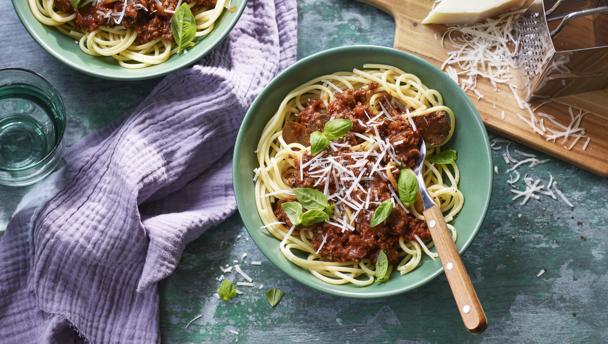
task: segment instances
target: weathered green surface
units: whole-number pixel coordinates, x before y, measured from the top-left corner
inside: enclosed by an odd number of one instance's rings
[[[495,177],[493,195],[489,213],[479,234],[464,256],[490,321],[490,326],[483,335],[470,335],[464,330],[443,276],[414,292],[382,300],[365,301],[345,299],[322,294],[292,281],[264,259],[248,237],[237,216],[208,232],[189,246],[176,273],[161,285],[161,329],[165,343],[277,343],[300,342],[328,343],[357,342],[368,343],[461,342],[484,343],[597,343],[608,342],[608,184],[606,180],[554,160],[530,170],[530,175],[547,178],[550,172],[577,208],[571,210],[561,202],[545,199],[530,202],[525,208],[510,201],[512,196],[506,183],[505,164],[500,153],[495,153],[494,158],[501,174]],[[154,85],[155,81],[124,84],[92,79],[68,69],[50,57],[27,36],[5,1],[0,4],[0,10],[12,13],[0,19],[0,42],[5,50],[0,51],[0,66],[19,66],[33,69],[47,76],[63,93],[70,116],[67,142],[72,144],[92,129],[101,127],[140,101]],[[391,45],[394,26],[389,17],[364,5],[350,1],[300,0],[299,54],[304,56],[329,47],[359,43]],[[216,279],[221,273],[218,266],[240,258],[243,252],[249,253],[245,261],[260,260],[263,266],[241,265],[263,289],[240,288],[247,292],[227,303],[218,301],[213,295],[219,283]],[[24,190],[0,188],[0,228],[4,227]],[[287,294],[274,310],[267,304],[263,292],[269,287],[279,287]],[[185,330],[186,323],[199,314],[204,315]],[[535,277],[542,268],[547,273]]]

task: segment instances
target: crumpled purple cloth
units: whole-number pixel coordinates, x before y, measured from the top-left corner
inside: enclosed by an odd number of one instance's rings
[[[123,121],[85,140],[78,153],[72,152],[65,157],[66,166],[35,187],[20,206],[0,241],[0,343],[66,343],[87,341],[93,343],[160,343],[158,281],[170,275],[177,265],[185,245],[235,212],[236,208],[231,181],[231,154],[236,135],[243,116],[250,104],[272,77],[296,60],[296,0],[249,0],[245,12],[227,39],[197,65],[167,76],[135,111]]]

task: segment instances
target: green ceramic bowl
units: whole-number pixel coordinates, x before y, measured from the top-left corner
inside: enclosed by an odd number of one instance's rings
[[[312,288],[335,295],[359,298],[369,298],[382,297],[402,293],[425,284],[441,273],[442,267],[439,261],[426,258],[416,270],[403,276],[394,273],[389,281],[382,284],[360,287],[350,285],[334,286],[321,281],[305,270],[294,265],[282,256],[278,247],[279,241],[262,233],[259,228],[263,225],[256,208],[254,195],[253,170],[258,166],[254,152],[264,126],[272,116],[287,93],[303,83],[322,75],[340,71],[349,71],[366,63],[377,63],[393,65],[418,76],[428,86],[436,89],[443,95],[446,105],[454,110],[456,117],[456,131],[449,145],[458,151],[458,163],[461,173],[460,187],[465,197],[464,207],[454,222],[458,232],[457,246],[461,252],[471,243],[481,224],[486,212],[490,198],[492,179],[492,164],[488,138],[479,114],[469,99],[447,75],[427,62],[412,55],[393,49],[374,46],[353,46],[328,50],[303,59],[287,69],[274,79],[257,98],[247,113],[241,126],[235,146],[233,165],[233,180],[238,207],[243,221],[249,233],[259,248],[276,266],[295,279]]]
[[[52,27],[45,26],[33,16],[27,0],[12,0],[16,12],[22,23],[33,38],[49,53],[67,65],[89,75],[106,79],[121,80],[139,80],[159,77],[178,69],[192,64],[211,51],[227,35],[237,22],[245,7],[247,0],[232,0],[231,5],[237,9],[233,12],[225,11],[212,32],[198,42],[195,47],[189,49],[187,53],[173,56],[167,61],[162,64],[141,69],[130,70],[120,67],[116,61],[109,57],[97,57],[88,55],[83,52],[72,38],[68,37]]]

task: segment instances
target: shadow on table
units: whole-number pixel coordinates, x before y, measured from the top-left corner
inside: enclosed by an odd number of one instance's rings
[[[281,272],[261,255],[251,240],[247,240],[240,220],[236,214],[226,223],[210,230],[188,246],[176,272],[160,285],[161,303],[161,330],[164,343],[208,342],[219,343],[239,341],[252,343],[283,342],[376,342],[420,341],[443,342],[480,342],[487,334],[495,332],[500,320],[509,317],[509,308],[518,293],[517,288],[502,288],[496,285],[518,273],[517,262],[495,273],[496,262],[492,259],[482,261],[480,257],[488,254],[486,244],[491,238],[492,221],[485,221],[482,233],[464,256],[489,319],[490,326],[485,335],[472,335],[465,330],[452,298],[446,279],[442,276],[419,289],[402,295],[376,300],[356,300],[327,295],[302,285]],[[213,295],[219,284],[220,265],[234,265],[235,258],[257,285],[264,283],[263,289],[243,287],[245,293],[228,302],[220,301]],[[277,307],[272,310],[263,294],[270,287],[277,287],[285,291],[285,297]],[[251,258],[263,261],[262,267],[241,262],[240,257],[246,251]],[[188,322],[200,315],[187,329]]]

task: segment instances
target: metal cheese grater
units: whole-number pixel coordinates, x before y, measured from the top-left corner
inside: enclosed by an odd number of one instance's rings
[[[517,49],[517,63],[521,68],[524,81],[526,87],[522,95],[529,101],[544,99],[600,89],[608,87],[608,1],[560,0],[534,0],[526,12],[519,17],[516,32],[519,43]]]

